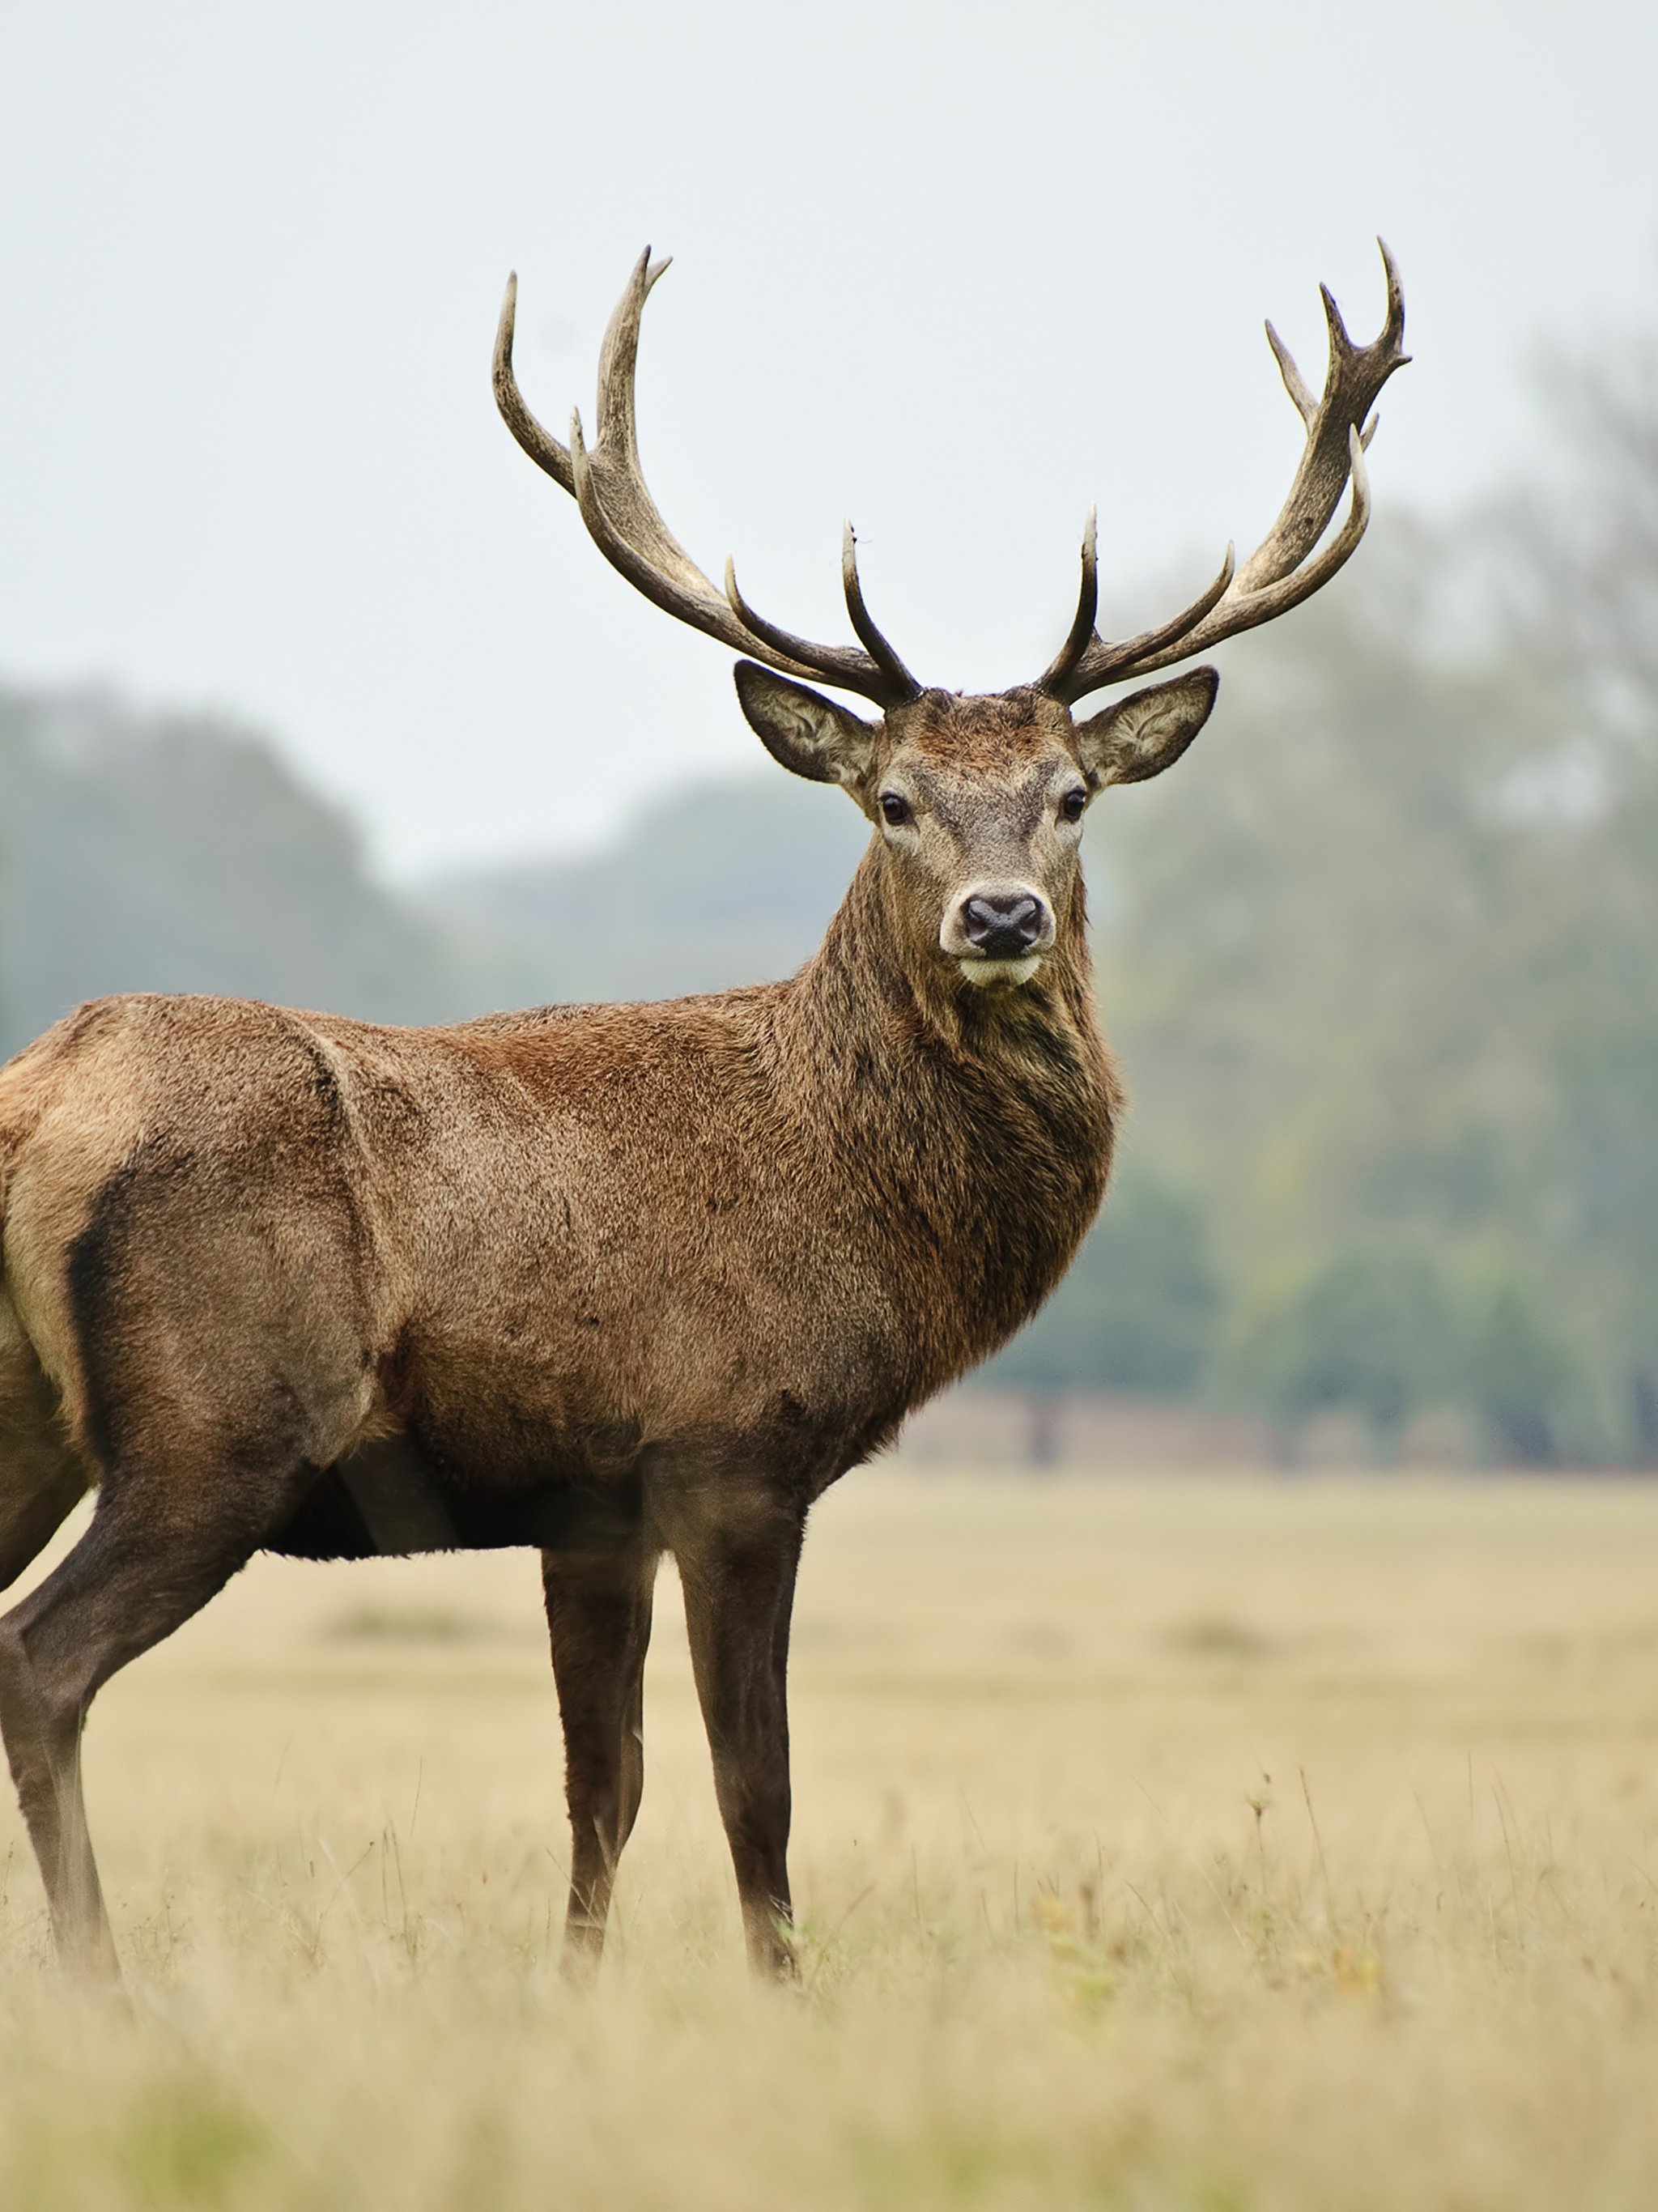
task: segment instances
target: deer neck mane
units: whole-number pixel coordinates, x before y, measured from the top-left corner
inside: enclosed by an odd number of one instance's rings
[[[928,1388],[975,1363],[1028,1318],[1061,1276],[1101,1203],[1123,1094],[1096,1021],[1080,878],[1042,975],[1017,988],[988,992],[959,985],[949,964],[906,945],[878,842],[866,854],[817,955],[782,991],[777,1019],[794,1102],[840,1191],[866,1215],[868,1237],[895,1249],[906,1280],[916,1289],[935,1267],[943,1279]]]

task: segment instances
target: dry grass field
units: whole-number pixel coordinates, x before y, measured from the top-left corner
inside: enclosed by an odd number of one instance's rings
[[[648,1686],[646,1810],[625,1867],[613,1951],[591,1996],[568,1992],[553,1968],[565,1859],[557,1719],[527,1553],[324,1568],[260,1561],[200,1620],[106,1692],[88,1730],[89,1800],[132,1992],[131,2012],[76,1994],[48,1967],[39,1890],[9,1796],[0,1816],[0,2203],[9,2207],[604,2208],[732,2212],[820,2208],[1632,2208],[1658,2202],[1658,1485],[1381,1480],[975,1480],[887,1468],[854,1475],[819,1510],[802,1578],[793,1680],[800,1994],[750,1987],[669,1574]]]

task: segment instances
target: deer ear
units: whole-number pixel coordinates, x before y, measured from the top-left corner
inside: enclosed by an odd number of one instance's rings
[[[1080,764],[1093,787],[1143,781],[1159,775],[1181,756],[1210,715],[1218,688],[1218,673],[1206,666],[1164,684],[1138,691],[1075,726]]]
[[[734,679],[744,715],[774,758],[793,773],[819,782],[855,785],[871,773],[875,759],[875,726],[812,690],[776,674],[755,663],[743,659],[736,664]]]

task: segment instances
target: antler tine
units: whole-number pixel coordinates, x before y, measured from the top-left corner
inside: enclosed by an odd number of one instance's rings
[[[724,598],[670,532],[645,484],[636,437],[635,383],[639,335],[645,301],[670,263],[666,258],[653,264],[647,246],[638,259],[608,324],[601,346],[598,377],[598,439],[587,459],[598,480],[598,501],[607,512],[616,534],[666,580],[711,611],[723,625],[730,621]]]
[[[1397,267],[1383,241],[1378,240],[1387,283],[1388,313],[1382,331],[1369,347],[1354,346],[1327,287],[1321,287],[1328,325],[1329,356],[1324,390],[1314,411],[1309,416],[1287,372],[1284,380],[1309,426],[1306,447],[1286,501],[1271,531],[1237,575],[1236,589],[1240,598],[1276,581],[1296,568],[1322,536],[1347,480],[1347,428],[1362,428],[1384,382],[1409,359],[1401,350],[1404,307]],[[1289,356],[1275,345],[1282,366]]]
[[[1288,349],[1269,321],[1266,331],[1290,397],[1307,427],[1306,446],[1284,506],[1268,534],[1235,574],[1230,554],[1216,586],[1170,624],[1117,647],[1089,639],[1072,665],[1066,663],[1077,632],[1042,684],[1070,703],[1101,685],[1163,668],[1288,611],[1318,590],[1351,556],[1368,523],[1371,502],[1363,455],[1376,425],[1370,410],[1387,379],[1410,359],[1403,351],[1404,301],[1397,266],[1385,242],[1378,240],[1387,283],[1388,310],[1382,331],[1367,347],[1353,344],[1329,289],[1321,287],[1329,333],[1329,360],[1323,392],[1315,402]],[[1314,555],[1350,480],[1352,501],[1347,520],[1331,544]]]
[[[569,453],[544,428],[525,404],[516,380],[513,361],[517,294],[516,271],[509,274],[499,319],[492,365],[492,382],[498,409],[522,450],[567,491],[574,494],[574,483]]]
[[[737,582],[733,560],[728,556],[725,569],[726,599],[741,623],[760,644],[772,648],[771,665],[781,666],[784,655],[794,666],[786,672],[805,672],[838,686],[855,691],[885,707],[914,695],[890,684],[864,652],[853,647],[822,646],[803,639],[759,616],[743,596]],[[753,645],[749,649],[762,659],[768,657]]]
[[[1384,266],[1387,290],[1388,311],[1383,335],[1395,346],[1403,339],[1405,309],[1401,280],[1396,262],[1385,241],[1378,236],[1376,241]]]
[[[1271,584],[1248,593],[1230,592],[1218,603],[1212,616],[1163,650],[1147,651],[1106,680],[1121,680],[1154,672],[1212,648],[1216,644],[1277,617],[1313,595],[1345,564],[1363,536],[1371,512],[1371,500],[1360,431],[1349,425],[1347,442],[1352,503],[1340,532],[1315,558]]]
[[[607,561],[647,599],[682,622],[791,676],[839,681],[845,689],[860,690],[866,681],[861,664],[835,678],[814,661],[794,658],[750,633],[702,578],[704,591],[690,587],[637,548],[615,525],[604,502],[598,480],[598,453],[586,448],[578,411],[572,414],[570,453],[574,494],[590,535]]]
[[[1063,697],[1090,643],[1098,643],[1096,626],[1097,610],[1096,508],[1090,507],[1081,545],[1081,576],[1078,607],[1064,646],[1039,680],[1036,688],[1057,697]]]
[[[634,391],[642,307],[669,261],[652,262],[647,247],[636,264],[605,331],[598,364],[598,437],[590,449],[574,416],[568,451],[535,421],[517,387],[512,362],[517,279],[509,280],[496,341],[494,381],[500,411],[525,452],[575,497],[586,527],[605,557],[643,595],[682,622],[791,676],[823,680],[886,707],[914,696],[919,688],[887,647],[881,659],[854,647],[814,645],[760,621],[742,602],[728,574],[729,597],[717,589],[671,533],[645,483],[638,449]]]
[[[608,325],[601,347],[598,372],[599,442],[629,461],[636,472],[639,465],[635,404],[635,380],[639,337],[644,306],[656,283],[671,264],[671,256],[652,262],[648,246],[640,257]]]
[[[1092,573],[1092,538],[1084,543],[1084,579],[1078,614],[1066,647],[1036,687],[1069,704],[1126,673],[1139,673],[1148,655],[1161,652],[1187,635],[1220,601],[1234,579],[1235,548],[1229,541],[1220,571],[1198,598],[1168,623],[1115,646],[1102,641],[1092,626],[1097,596],[1096,574]],[[1088,608],[1088,627],[1083,627],[1084,606]],[[1172,657],[1184,658],[1185,647]]]
[[[1264,325],[1266,334],[1278,366],[1286,390],[1305,423],[1311,427],[1317,410],[1318,402],[1302,376],[1291,352],[1269,318]],[[1327,289],[1325,295],[1327,302],[1329,297]]]
[[[842,558],[842,580],[847,607],[853,629],[872,659],[885,674],[899,699],[917,697],[921,688],[870,617],[864,600],[857,568],[855,533],[849,519],[843,525]]]

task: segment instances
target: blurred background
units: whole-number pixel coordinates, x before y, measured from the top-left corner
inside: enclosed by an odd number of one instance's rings
[[[1318,603],[1227,650],[1218,714],[1177,774],[1094,810],[1088,860],[1103,1006],[1136,1102],[1110,1207],[1049,1310],[912,1447],[1075,1462],[1121,1456],[1378,1463],[1658,1466],[1658,174],[1649,146],[1658,19],[1631,5],[1396,5],[1383,24],[1311,5],[841,5],[833,9],[302,5],[256,13],[163,0],[141,11],[69,1],[0,28],[0,1047],[9,1053],[83,996],[127,988],[232,991],[406,1021],[565,997],[663,995],[786,974],[812,949],[865,840],[853,809],[758,760],[720,651],[638,600],[496,421],[486,368],[503,277],[520,271],[519,376],[550,428],[590,398],[600,331],[643,242],[679,258],[650,307],[639,379],[645,463],[664,513],[708,569],[734,550],[750,596],[789,627],[841,637],[836,545],[849,510],[875,614],[925,679],[990,690],[1034,674],[1069,621],[1081,518],[1096,500],[1113,623],[1155,620],[1268,526],[1301,438],[1259,328],[1268,313],[1317,382],[1326,278],[1361,339],[1381,324],[1380,229],[1402,264],[1414,364],[1384,394],[1370,542]]]

